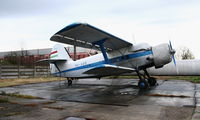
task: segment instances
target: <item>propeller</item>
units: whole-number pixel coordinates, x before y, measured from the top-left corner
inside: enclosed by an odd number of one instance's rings
[[[172,45],[170,40],[169,43],[170,53],[171,53],[174,65],[176,66],[176,62],[175,57],[174,55],[176,51],[172,48]]]

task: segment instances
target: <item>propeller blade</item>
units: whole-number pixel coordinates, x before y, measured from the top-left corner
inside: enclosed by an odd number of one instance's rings
[[[171,51],[173,48],[172,47],[171,40],[169,40],[169,44]]]
[[[172,57],[174,65],[176,66],[176,60],[174,54],[176,52],[172,53]],[[173,51],[174,51],[172,47],[171,40],[169,40],[169,46],[172,52]]]
[[[176,60],[174,55],[172,55],[173,62],[176,67]]]

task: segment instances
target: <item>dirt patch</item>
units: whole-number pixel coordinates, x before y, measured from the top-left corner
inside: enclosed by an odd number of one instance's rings
[[[40,78],[24,78],[10,79],[0,79],[0,87],[4,87],[13,86],[19,85],[30,84],[35,83],[50,82],[55,81],[66,80],[65,78],[55,77],[42,77]]]
[[[39,105],[39,103],[32,103],[28,104],[24,104],[24,106],[35,107]]]
[[[48,101],[46,102],[40,104],[46,105],[56,103],[56,101]]]
[[[53,109],[60,110],[64,110],[64,108],[62,107],[48,106],[44,106],[43,108]]]
[[[0,107],[5,109],[1,109],[0,112],[0,117],[5,117],[19,115],[24,114],[33,110],[33,107],[30,107],[18,104],[13,104],[8,102],[6,103],[0,103]]]
[[[190,98],[190,96],[178,95],[174,95],[160,94],[148,94],[150,95],[146,95],[149,96],[162,97],[175,97],[186,98]]]
[[[0,107],[0,110],[6,110],[8,108],[6,107]]]
[[[34,99],[38,97],[30,96],[15,94],[5,94],[5,92],[3,96],[2,94],[0,97],[0,119],[3,118],[5,118],[18,115],[26,114],[32,111],[37,110],[40,108],[42,107],[40,106],[51,104],[57,102],[55,101],[48,101],[43,103],[39,103],[35,102],[27,104],[17,103],[19,102],[14,101],[16,98],[21,99],[21,98],[23,99],[27,98],[25,99]],[[50,107],[53,109],[56,109],[61,110],[65,108],[62,108]]]

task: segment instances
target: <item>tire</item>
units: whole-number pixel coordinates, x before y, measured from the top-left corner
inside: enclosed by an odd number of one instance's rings
[[[72,84],[72,80],[68,80],[68,86],[71,86]]]
[[[149,86],[149,82],[148,84],[147,80],[140,80],[138,83],[138,87],[141,89],[147,89]]]
[[[151,86],[155,86],[157,84],[157,80],[155,78],[151,77],[148,79],[149,86],[150,85]]]

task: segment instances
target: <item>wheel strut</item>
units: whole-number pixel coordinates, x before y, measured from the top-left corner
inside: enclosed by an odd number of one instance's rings
[[[149,86],[149,84],[147,80],[143,79],[138,82],[138,87],[141,89],[147,89]]]
[[[142,75],[139,71],[136,71],[137,74],[139,78],[138,87],[141,89],[147,89],[149,86],[149,84],[145,76],[146,75]],[[141,77],[143,76],[143,78]]]
[[[139,79],[138,85],[140,89],[146,89],[150,87],[148,86],[153,86],[157,85],[157,80],[155,78],[151,77],[150,76],[146,69],[144,69],[144,74],[141,74],[138,69],[136,72],[137,74],[140,80]]]

